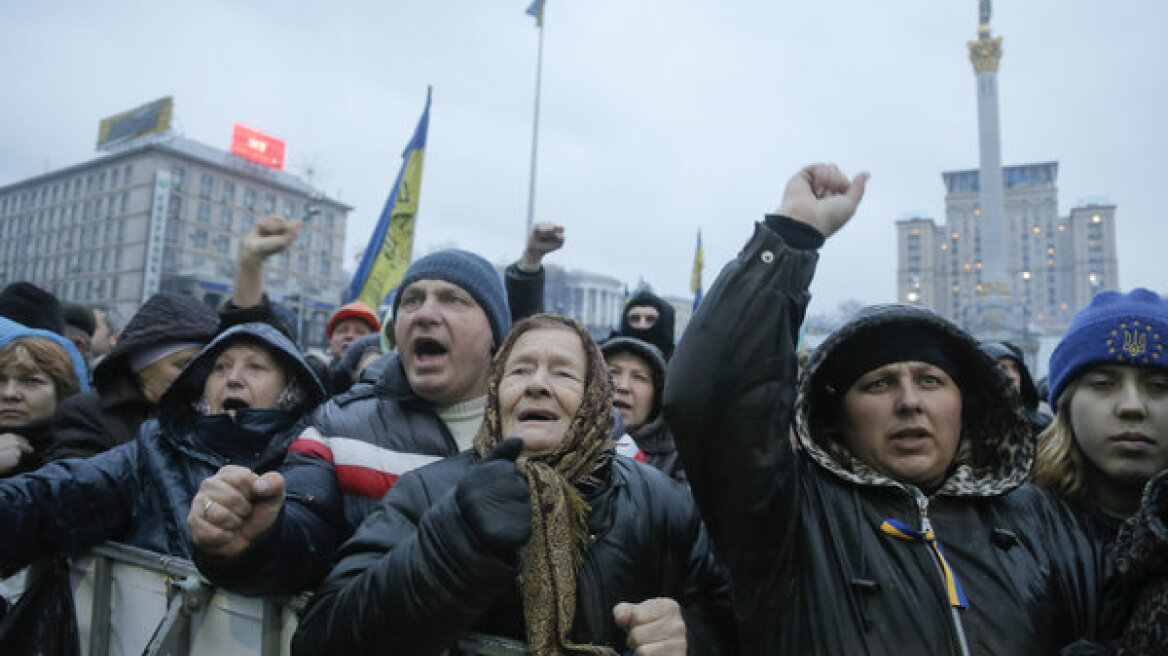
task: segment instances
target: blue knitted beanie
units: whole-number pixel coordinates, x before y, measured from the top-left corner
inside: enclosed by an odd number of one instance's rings
[[[1090,305],[1077,313],[1068,330],[1052,354],[1049,365],[1050,404],[1054,408],[1060,395],[1080,371],[1089,366],[1101,364],[1119,364],[1145,367],[1168,368],[1168,351],[1164,350],[1168,338],[1168,300],[1145,288],[1137,288],[1125,294],[1113,291],[1100,292],[1092,300]]]
[[[463,250],[447,249],[426,255],[413,263],[405,273],[394,295],[392,310],[395,318],[400,304],[402,290],[417,280],[442,280],[458,286],[471,295],[485,313],[490,325],[495,346],[501,345],[511,326],[510,311],[504,286],[501,277],[487,260],[480,256]]]

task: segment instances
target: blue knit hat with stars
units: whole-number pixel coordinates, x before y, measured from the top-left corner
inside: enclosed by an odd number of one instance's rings
[[[1050,402],[1053,408],[1064,390],[1084,368],[1094,365],[1115,364],[1145,367],[1168,368],[1168,300],[1145,288],[1137,288],[1125,294],[1113,291],[1100,292],[1092,300],[1090,305],[1077,313],[1068,331],[1052,353],[1049,366]]]

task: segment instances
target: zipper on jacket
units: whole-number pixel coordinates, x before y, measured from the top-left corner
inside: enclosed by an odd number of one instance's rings
[[[934,531],[927,513],[929,500],[916,486],[910,485],[907,486],[917,505],[922,533],[934,535],[934,545],[936,540]],[[950,604],[950,612],[958,643],[962,656],[971,656],[962,620],[960,616],[958,607]],[[933,561],[948,596],[948,583],[945,569],[947,564],[943,562],[938,547],[933,546]]]

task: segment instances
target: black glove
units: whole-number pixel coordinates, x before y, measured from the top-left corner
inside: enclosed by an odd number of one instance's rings
[[[511,437],[501,442],[460,480],[455,491],[455,501],[462,515],[473,533],[495,553],[505,556],[512,556],[530,539],[532,516],[530,494],[527,483],[518,472],[514,463],[524,445],[522,439]]]

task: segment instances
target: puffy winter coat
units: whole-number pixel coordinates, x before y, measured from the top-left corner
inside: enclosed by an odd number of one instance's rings
[[[279,467],[302,413],[324,399],[324,391],[291,342],[269,325],[250,323],[231,328],[208,345],[180,375],[159,401],[160,419],[145,422],[137,439],[88,459],[67,459],[51,463],[34,472],[0,481],[0,555],[0,570],[10,573],[47,552],[75,552],[107,540],[115,540],[158,552],[190,558],[193,550],[185,522],[190,503],[202,480],[227,464],[236,463],[263,472]],[[227,415],[200,415],[192,405],[203,393],[204,382],[219,352],[239,339],[261,342],[274,352],[288,374],[294,375],[307,395],[301,408],[293,410],[239,410],[234,418]]]
[[[330,568],[336,547],[350,536],[404,472],[458,453],[457,443],[431,404],[417,396],[410,387],[396,351],[385,356],[382,374],[375,384],[358,383],[347,393],[329,400],[312,414],[309,424],[291,446],[281,473],[285,477],[288,502],[273,526],[237,558],[224,559],[197,552],[194,561],[204,575],[217,584],[245,595],[288,594],[316,587]]]
[[[1102,604],[1111,569],[1101,542],[1084,527],[1084,519],[1025,481],[1033,453],[1028,429],[1005,378],[969,336],[924,309],[888,305],[850,323],[827,339],[808,363],[797,399],[795,346],[822,235],[785,217],[772,216],[759,226],[737,259],[727,265],[699,308],[671,362],[666,384],[666,409],[696,499],[721,556],[731,571],[743,654],[959,654],[964,640],[973,654],[1050,654],[1079,638],[1113,628]],[[878,473],[837,444],[824,445],[822,428],[833,423],[817,393],[817,368],[832,351],[864,327],[907,318],[928,322],[931,315],[960,351],[970,378],[962,382],[966,454],[931,495]],[[889,519],[908,528],[899,538],[882,528]],[[797,425],[798,447],[790,443],[791,425]],[[965,599],[951,595],[959,584]]]
[[[337,564],[303,616],[292,646],[293,654],[438,654],[468,631],[525,640],[523,612],[517,584],[518,564],[482,548],[462,517],[453,495],[457,482],[480,457],[469,451],[405,475],[340,551]],[[605,486],[584,496],[592,508],[587,521],[592,540],[584,554],[578,575],[577,608],[572,637],[575,641],[608,645],[623,652],[626,636],[613,620],[612,607],[620,601],[638,601],[661,596],[676,598],[683,610],[692,654],[725,654],[732,625],[727,588],[698,514],[686,491],[646,464],[615,457]]]

